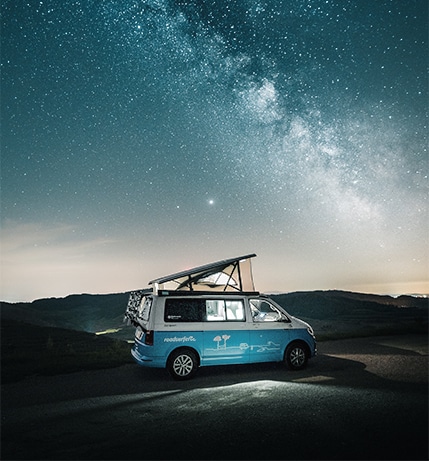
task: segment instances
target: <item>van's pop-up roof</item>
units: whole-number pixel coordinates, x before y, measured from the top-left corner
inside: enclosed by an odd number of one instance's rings
[[[251,258],[256,256],[255,253],[211,263],[149,281],[149,285],[153,285],[153,293],[156,294],[163,290],[172,291],[199,291],[222,292],[226,291],[231,292],[255,292],[251,266]]]

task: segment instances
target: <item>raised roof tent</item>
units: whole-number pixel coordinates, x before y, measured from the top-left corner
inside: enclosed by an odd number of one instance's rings
[[[160,290],[177,291],[187,291],[240,292],[255,292],[251,264],[251,259],[257,254],[248,254],[241,256],[219,261],[151,280],[148,284],[153,286],[153,293],[157,295]]]

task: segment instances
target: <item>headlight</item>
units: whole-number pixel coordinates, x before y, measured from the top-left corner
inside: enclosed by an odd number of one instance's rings
[[[309,325],[308,324],[307,331],[308,331],[310,335],[314,337],[314,332],[311,326]]]

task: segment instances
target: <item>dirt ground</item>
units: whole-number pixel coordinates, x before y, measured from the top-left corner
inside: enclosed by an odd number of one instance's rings
[[[201,368],[194,380],[177,383],[163,370],[141,368],[133,364],[111,369],[90,371],[47,377],[33,377],[17,383],[2,386],[1,396],[2,414],[2,432],[1,459],[71,459],[78,460],[101,459],[406,459],[428,459],[428,343],[426,335],[404,335],[353,339],[323,342],[318,345],[318,356],[311,360],[307,369],[297,372],[288,371],[282,364],[266,364]]]

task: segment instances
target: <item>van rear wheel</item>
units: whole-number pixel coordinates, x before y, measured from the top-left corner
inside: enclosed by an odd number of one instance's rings
[[[307,365],[308,357],[308,353],[306,347],[300,343],[291,343],[287,348],[285,354],[285,361],[289,369],[294,370],[299,370],[303,369]]]
[[[181,349],[176,351],[173,351],[168,360],[167,364],[167,368],[172,377],[177,380],[183,380],[190,379],[195,373],[198,367],[198,362],[195,353],[190,350],[185,349]]]

